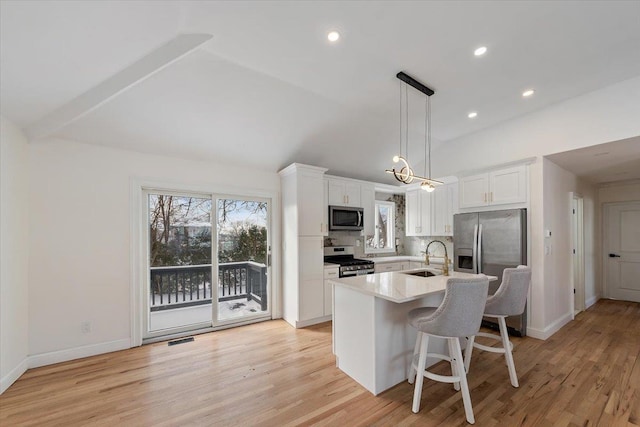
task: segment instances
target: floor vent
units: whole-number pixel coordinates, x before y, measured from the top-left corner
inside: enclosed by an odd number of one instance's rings
[[[171,346],[188,342],[190,342],[194,341],[194,337],[189,337],[185,338],[171,341],[168,342],[168,346]]]

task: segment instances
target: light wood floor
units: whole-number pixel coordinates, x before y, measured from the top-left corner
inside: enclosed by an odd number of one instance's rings
[[[295,330],[282,321],[269,322],[197,336],[194,342],[170,347],[161,343],[95,357],[29,370],[0,397],[0,426],[44,425],[173,426],[197,425],[247,426],[325,425],[329,426],[466,425],[460,393],[455,393],[451,385],[425,380],[420,414],[411,413],[412,386],[404,382],[376,398],[336,368],[331,349],[331,324]],[[512,389],[502,356],[478,351],[474,355],[469,378],[477,426],[640,426],[640,304],[602,300],[548,340],[515,339],[514,355],[521,387]],[[437,368],[444,373],[447,367],[443,364]]]

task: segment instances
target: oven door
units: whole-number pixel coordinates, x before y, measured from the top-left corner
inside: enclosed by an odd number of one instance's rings
[[[337,230],[358,231],[363,229],[363,208],[333,206],[329,206],[329,230]]]

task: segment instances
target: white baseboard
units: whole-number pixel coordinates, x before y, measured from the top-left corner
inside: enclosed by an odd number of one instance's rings
[[[542,329],[527,327],[527,336],[543,340],[546,340],[554,334],[573,319],[571,313],[567,313],[561,317],[548,326],[541,330]]]
[[[72,360],[102,354],[131,348],[131,343],[130,339],[122,339],[113,341],[57,351],[38,354],[29,356],[29,368],[33,368]]]
[[[313,325],[330,321],[332,320],[332,315],[331,315],[316,318],[303,321],[296,321],[295,327],[298,328],[302,328]]]
[[[600,295],[596,295],[591,298],[587,299],[585,302],[585,309],[587,309],[589,308],[597,302],[601,297]]]
[[[29,359],[30,358],[26,357],[13,369],[6,375],[0,379],[0,394],[5,393],[3,392],[10,387],[20,376],[26,372],[29,367]]]

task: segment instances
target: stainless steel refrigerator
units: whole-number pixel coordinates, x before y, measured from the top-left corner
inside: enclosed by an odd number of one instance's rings
[[[498,280],[489,284],[489,295],[493,294],[501,284],[504,269],[527,264],[527,238],[526,209],[513,209],[509,210],[458,214],[454,215],[454,270],[469,273],[483,273],[489,275],[497,276]],[[520,316],[512,316],[507,318],[506,322],[510,333],[519,336],[525,336],[527,320],[526,311]],[[484,318],[482,325],[497,329],[496,319]]]

